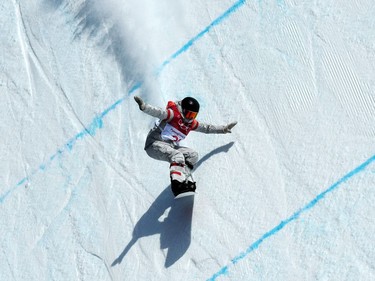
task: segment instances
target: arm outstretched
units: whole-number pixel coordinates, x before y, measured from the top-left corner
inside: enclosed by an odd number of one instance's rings
[[[219,126],[203,123],[199,123],[199,125],[195,131],[208,134],[222,134],[231,133],[231,129],[237,124],[237,121],[225,125]]]
[[[159,107],[153,106],[145,103],[140,97],[136,96],[134,96],[135,101],[138,103],[140,110],[151,116],[158,118],[162,120],[166,119],[168,116],[168,111],[167,109],[163,109]]]

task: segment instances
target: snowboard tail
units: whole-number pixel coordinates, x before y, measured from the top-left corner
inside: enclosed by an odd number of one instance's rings
[[[175,196],[175,199],[179,199],[184,197],[193,196],[195,195],[195,192],[193,191],[186,191],[188,192],[183,192]]]

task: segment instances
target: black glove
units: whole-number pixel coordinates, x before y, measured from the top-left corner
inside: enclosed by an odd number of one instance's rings
[[[223,131],[225,132],[223,133],[231,133],[231,129],[237,124],[237,121],[233,122],[225,126]]]
[[[139,108],[142,112],[145,108],[145,104],[143,100],[139,97],[138,96],[134,96],[135,101],[138,103],[139,107]]]

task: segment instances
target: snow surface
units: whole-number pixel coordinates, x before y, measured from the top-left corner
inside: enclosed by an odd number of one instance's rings
[[[375,16],[374,0],[260,0],[246,1],[158,0],[3,0],[0,4],[0,94],[1,134],[0,213],[0,280],[375,280],[375,184]],[[145,137],[154,120],[140,111],[132,98],[138,94],[150,103],[164,108],[167,101],[193,94],[201,103],[200,120],[216,124],[239,121],[231,135],[208,135],[191,133],[185,144],[196,149],[201,157],[195,171],[199,193],[193,198],[174,200],[169,187],[168,164],[149,158],[143,150]]]

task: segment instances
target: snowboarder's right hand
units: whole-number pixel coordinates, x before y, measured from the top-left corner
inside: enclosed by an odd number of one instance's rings
[[[138,96],[134,96],[135,101],[138,103],[139,107],[139,108],[142,112],[145,108],[145,104],[143,100],[139,97]]]

